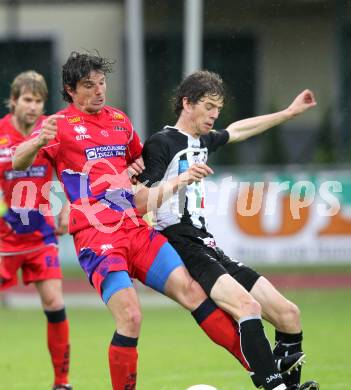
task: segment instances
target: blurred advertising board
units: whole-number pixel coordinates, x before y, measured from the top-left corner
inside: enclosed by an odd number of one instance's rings
[[[234,167],[236,171],[226,170],[208,179],[206,183],[206,200],[208,229],[214,236],[218,245],[230,256],[252,264],[271,264],[280,263],[285,264],[320,263],[351,263],[351,175],[349,169],[322,170],[297,168],[284,171],[274,170],[264,171]]]

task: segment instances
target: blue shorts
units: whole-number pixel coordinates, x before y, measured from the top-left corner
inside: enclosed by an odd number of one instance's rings
[[[166,241],[160,248],[146,275],[145,284],[146,285],[159,292],[164,294],[165,290],[165,285],[171,273],[177,268],[184,265],[181,259],[173,247]],[[106,304],[113,294],[123,289],[133,287],[132,281],[127,271],[120,270],[122,271],[113,271],[108,273],[101,285],[101,295],[103,300]]]

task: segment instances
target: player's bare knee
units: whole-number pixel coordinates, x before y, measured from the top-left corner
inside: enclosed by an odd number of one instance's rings
[[[279,322],[278,327],[281,331],[285,331],[291,333],[297,333],[301,331],[300,315],[300,311],[298,307],[298,306],[291,302],[288,302],[280,313],[280,315],[278,321]]]
[[[250,316],[257,316],[261,315],[261,308],[259,303],[238,283],[228,274],[224,274],[218,278],[211,290],[210,296],[218,306],[233,316],[236,321],[243,317]]]
[[[261,316],[261,306],[251,295],[247,294],[243,300],[242,298],[241,305],[241,314],[243,317],[248,316]]]
[[[122,313],[120,313],[118,317],[117,322],[118,327],[122,327],[123,329],[127,330],[132,333],[139,332],[140,328],[141,328],[142,318],[142,314],[138,306],[131,306],[127,308],[124,309]]]
[[[51,311],[57,311],[62,309],[63,307],[64,309],[64,304],[63,297],[60,295],[57,296],[55,295],[51,296],[45,297],[42,298],[42,305],[44,309],[44,310]]]

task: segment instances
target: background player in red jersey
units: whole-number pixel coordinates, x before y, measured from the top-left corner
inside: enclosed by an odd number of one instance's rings
[[[111,64],[100,56],[73,52],[63,67],[63,98],[70,103],[67,108],[43,121],[41,128],[33,135],[32,139],[21,144],[16,150],[13,162],[14,169],[24,169],[31,165],[37,156],[46,155],[55,166],[71,204],[70,231],[73,235],[80,264],[89,279],[113,315],[117,327],[109,348],[109,360],[111,380],[114,390],[135,389],[137,370],[137,345],[141,324],[141,309],[131,278],[136,278],[145,284],[175,300],[192,313],[197,321],[210,338],[227,349],[240,360],[245,367],[253,369],[260,378],[265,389],[285,390],[285,386],[275,364],[270,347],[260,327],[261,337],[252,336],[251,326],[241,325],[240,332],[245,335],[245,344],[240,344],[237,326],[227,314],[215,306],[196,282],[191,278],[179,256],[163,236],[148,225],[137,212],[130,181],[126,167],[140,156],[142,148],[139,138],[127,116],[119,110],[105,105],[106,82],[105,74],[111,71]],[[185,186],[190,182],[201,180],[207,169],[200,174],[192,168],[172,181],[172,187]],[[246,312],[249,316],[257,312],[257,304],[250,298],[246,303]]]
[[[69,325],[66,316],[62,291],[62,274],[59,262],[54,220],[53,216],[44,216],[40,211],[49,210],[49,193],[50,187],[47,183],[52,181],[52,167],[49,161],[40,156],[36,159],[31,167],[25,171],[12,170],[11,151],[12,146],[23,141],[31,134],[33,129],[44,119],[43,114],[44,104],[47,98],[47,87],[43,76],[33,71],[27,71],[18,75],[12,82],[8,105],[10,113],[0,120],[0,187],[2,191],[4,200],[8,206],[8,210],[0,220],[0,292],[17,284],[17,271],[21,269],[24,284],[33,283],[38,291],[47,320],[47,342],[55,374],[53,390],[73,389],[68,383],[69,357]],[[60,217],[56,232],[61,234],[67,231],[67,218],[62,213]]]
[[[276,345],[274,351],[276,355],[287,355],[302,351],[302,334],[299,308],[280,294],[268,280],[240,262],[229,258],[218,247],[212,235],[208,232],[205,214],[205,203],[204,182],[191,183],[162,204],[156,212],[156,228],[164,234],[180,255],[193,278],[198,281],[208,295],[222,308],[239,320],[242,315],[244,303],[250,294],[260,304],[263,317],[276,327]],[[224,103],[224,89],[222,80],[218,74],[206,71],[198,71],[188,76],[180,83],[174,98],[174,110],[178,118],[175,126],[167,126],[162,130],[154,134],[145,142],[143,153],[145,169],[137,178],[148,187],[172,180],[189,167],[206,167],[208,155],[227,143],[242,141],[291,119],[310,109],[316,105],[313,93],[307,89],[299,94],[287,109],[271,114],[246,119],[232,123],[223,131],[212,131],[215,122],[219,115]],[[316,382],[310,381],[300,385],[300,367],[286,378],[286,383],[300,390],[314,390],[320,388]],[[141,190],[136,196],[137,205],[142,194]],[[144,197],[149,195],[149,191],[145,189]],[[147,202],[141,201],[142,206]],[[254,382],[258,379],[253,376]]]

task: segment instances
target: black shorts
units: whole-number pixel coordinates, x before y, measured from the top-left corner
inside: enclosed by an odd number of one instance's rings
[[[217,280],[223,274],[229,274],[249,292],[260,276],[257,272],[246,266],[242,263],[226,256],[222,250],[216,246],[213,236],[206,231],[187,224],[176,224],[166,228],[162,232],[168,239],[170,243],[176,250],[182,259],[191,276],[200,284],[208,296]]]

